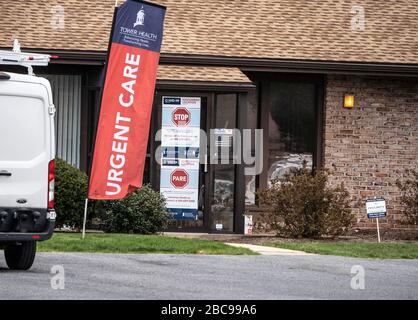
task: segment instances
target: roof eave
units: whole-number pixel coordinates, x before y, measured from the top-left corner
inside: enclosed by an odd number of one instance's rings
[[[418,76],[418,64],[389,63],[371,62],[339,61],[298,60],[290,59],[272,59],[256,58],[236,57],[214,56],[189,55],[175,54],[165,54],[161,56],[161,62],[166,63],[180,64],[183,63],[201,65],[226,66],[239,67],[242,71],[275,72],[284,72],[313,73],[328,74],[332,73],[337,74],[357,74],[372,75],[395,76]]]
[[[252,83],[231,82],[199,81],[188,81],[166,80],[162,80],[158,79],[156,85],[157,89],[164,90],[164,89],[177,90],[181,91],[182,90],[189,91],[187,90],[204,91],[232,92],[247,92],[256,88],[256,86]]]
[[[313,73],[326,74],[345,74],[368,75],[391,76],[403,76],[418,77],[418,64],[391,63],[371,62],[339,61],[298,60],[292,59],[271,59],[259,58],[237,57],[179,54],[162,53],[160,59],[160,63],[165,64],[194,65],[237,67],[244,71],[271,72]],[[25,50],[37,53],[46,53],[59,56],[59,59],[52,60],[51,63],[60,64],[88,64],[93,65],[104,64],[107,55],[105,51],[72,51],[68,50],[25,48]]]

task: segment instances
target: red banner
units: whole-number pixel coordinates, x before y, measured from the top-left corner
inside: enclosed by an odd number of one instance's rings
[[[161,45],[165,7],[153,5],[147,2],[127,1],[116,10],[105,81],[103,90],[100,114],[96,137],[88,194],[89,199],[120,199],[136,189],[141,187],[145,162],[154,92]]]

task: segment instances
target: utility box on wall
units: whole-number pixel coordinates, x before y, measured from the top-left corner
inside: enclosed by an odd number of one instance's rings
[[[253,233],[253,216],[251,215],[244,215],[245,219],[244,220],[244,235],[252,235]]]

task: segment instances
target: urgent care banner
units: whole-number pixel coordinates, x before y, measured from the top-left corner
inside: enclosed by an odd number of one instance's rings
[[[122,199],[129,193],[142,186],[143,175],[147,146],[152,106],[158,65],[163,34],[163,24],[165,13],[165,7],[139,1],[127,1],[115,10],[115,14],[110,42],[110,49],[102,98],[88,193],[90,199]]]

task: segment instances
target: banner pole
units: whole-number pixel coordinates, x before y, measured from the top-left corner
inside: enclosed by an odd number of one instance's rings
[[[379,224],[379,220],[380,219],[376,218],[377,229],[378,239],[378,243],[382,242],[381,241],[380,236]]]
[[[101,109],[101,105],[103,96],[104,85],[106,77],[109,58],[111,45],[111,40],[110,40],[108,44],[106,59],[104,70],[102,74],[102,80],[101,78],[102,85],[100,89],[100,93],[98,113],[99,114],[94,124],[94,138],[92,148],[92,155],[90,161],[88,165],[87,186],[87,190],[85,208],[84,217],[86,217],[86,213],[88,202],[89,189],[92,166],[94,158],[95,146],[97,135],[97,130],[99,119]],[[112,39],[114,31],[115,19],[118,8],[117,6],[118,0],[116,0],[115,5],[111,28],[110,37]],[[82,238],[84,239],[84,230]]]
[[[85,201],[84,215],[83,222],[82,238],[84,241],[85,237],[86,222],[87,216],[88,200],[88,198],[86,198]]]

